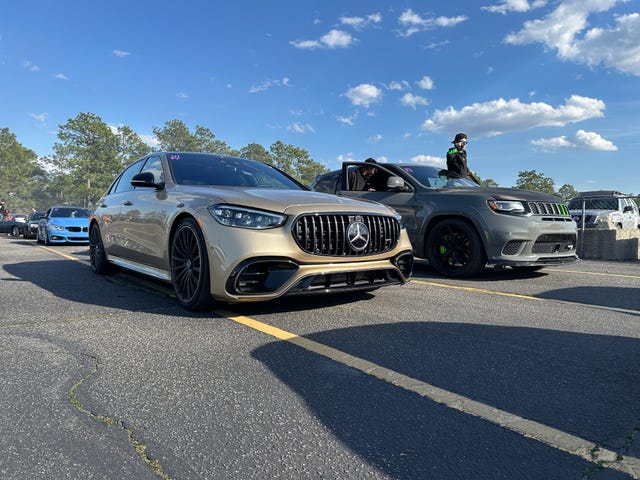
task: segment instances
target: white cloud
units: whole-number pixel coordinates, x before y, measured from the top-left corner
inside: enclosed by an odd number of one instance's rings
[[[357,118],[358,114],[357,110],[353,115],[347,117],[341,116],[336,117],[338,121],[339,122],[347,125],[354,126],[356,118]]]
[[[55,75],[56,80],[57,79],[64,80],[68,80],[68,78],[65,74],[61,73],[59,73]]]
[[[117,57],[122,58],[126,57],[130,55],[130,52],[119,50],[113,50],[112,53]]]
[[[402,91],[407,89],[410,87],[408,82],[406,81],[391,81],[387,86],[388,89],[394,91]]]
[[[339,154],[337,157],[338,162],[342,163],[343,162],[347,162],[356,161],[352,152],[344,154]]]
[[[409,161],[412,163],[416,163],[435,166],[438,167],[445,167],[446,163],[445,159],[439,157],[428,155],[418,155],[413,157]]]
[[[551,12],[543,18],[525,22],[522,29],[505,37],[505,42],[514,45],[523,45],[533,43],[540,43],[551,49],[555,49],[561,59],[582,63],[592,66],[602,65],[635,75],[640,77],[640,13],[633,13],[614,17],[615,24],[609,28],[596,27],[588,29],[588,19],[591,14],[601,14],[626,0],[564,0]]]
[[[44,124],[48,116],[48,113],[44,112],[39,114],[31,113],[30,116],[36,120]]]
[[[522,13],[530,10],[536,8],[546,5],[546,0],[534,0],[532,3],[527,0],[502,0],[500,4],[489,6],[484,6],[480,9],[494,13],[505,14],[510,11]]]
[[[309,50],[313,49],[324,48],[334,49],[339,48],[346,48],[356,41],[349,33],[342,30],[333,29],[324,35],[318,40],[291,41],[290,44],[296,48]]]
[[[557,150],[563,148],[575,148],[583,150],[608,151],[617,151],[617,146],[610,141],[605,139],[599,134],[595,132],[588,132],[584,130],[578,130],[574,138],[570,140],[565,136],[543,139],[532,140],[530,143],[540,147],[546,151]]]
[[[371,84],[362,84],[358,86],[350,89],[344,94],[351,101],[353,105],[360,106],[367,108],[371,105],[380,101],[382,97],[382,90]]]
[[[403,29],[400,33],[401,36],[410,36],[416,33],[438,27],[451,27],[467,20],[469,18],[465,16],[447,17],[422,17],[411,9],[406,9],[400,16],[398,20]]]
[[[296,122],[286,127],[287,130],[294,133],[298,133],[302,134],[307,133],[315,133],[315,131],[313,127],[309,124],[304,124],[298,123]]]
[[[523,103],[518,99],[503,100],[502,98],[482,103],[475,103],[457,110],[452,107],[442,110],[438,110],[421,125],[426,130],[439,132],[468,131],[474,136],[492,136],[514,131],[526,130],[543,126],[563,126],[570,123],[574,123],[589,119],[602,117],[605,104],[602,100],[574,95],[562,105],[555,107],[542,102]]]
[[[436,87],[434,87],[434,83],[432,79],[428,76],[424,75],[426,76],[421,77],[423,78],[417,82],[416,82],[419,87],[420,88],[424,90],[431,90]]]
[[[288,86],[290,85],[290,79],[286,77],[282,77],[281,79],[269,79],[258,85],[251,86],[248,93],[256,93],[260,92],[265,91],[273,87]]]
[[[370,143],[378,143],[383,140],[383,138],[382,134],[377,134],[373,136],[371,136],[366,140]]]
[[[178,92],[175,96],[181,99],[188,99],[189,97],[189,95],[187,93],[183,92]]]
[[[375,23],[379,23],[382,21],[382,17],[380,13],[376,13],[365,16],[367,17],[341,17],[339,20],[341,24],[346,25],[358,30],[363,28],[370,24]]]
[[[401,97],[400,102],[403,106],[409,106],[415,110],[417,106],[425,106],[429,104],[428,100],[421,96],[410,93],[407,93]]]
[[[38,66],[34,64],[30,61],[26,61],[24,62],[23,63],[23,67],[30,71],[35,72],[39,71],[40,70],[39,66]]]
[[[140,136],[141,140],[147,145],[153,148],[159,148],[160,144],[159,141],[155,135],[143,134],[141,135]]]

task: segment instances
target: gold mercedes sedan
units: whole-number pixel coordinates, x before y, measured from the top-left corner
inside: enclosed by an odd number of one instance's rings
[[[285,295],[330,293],[357,290],[373,290],[386,285],[403,284],[410,280],[413,266],[412,246],[398,214],[382,204],[314,192],[272,166],[257,161],[221,155],[185,152],[154,152],[132,164],[119,175],[99,201],[91,216],[89,230],[91,267],[96,274],[106,274],[114,267],[120,267],[172,283],[179,303],[188,310],[208,309],[214,301],[239,302],[271,300]]]

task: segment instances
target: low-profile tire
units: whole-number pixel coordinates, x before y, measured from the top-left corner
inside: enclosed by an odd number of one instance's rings
[[[185,218],[178,226],[172,238],[170,254],[171,274],[171,280],[178,302],[185,308],[191,310],[204,310],[211,306],[213,302],[210,292],[211,281],[206,244],[200,228],[192,218]]]
[[[47,246],[51,245],[51,242],[50,242],[48,229],[45,229],[44,236],[43,240],[45,245]]]
[[[14,225],[11,229],[11,236],[15,237],[19,237],[20,235],[20,231],[18,227]]]
[[[428,236],[427,243],[427,253],[430,264],[439,274],[449,277],[469,277],[478,274],[484,267],[486,263],[486,254],[480,237],[472,225],[461,219],[446,219],[434,226]]]
[[[94,273],[101,275],[107,274],[111,271],[111,267],[107,259],[101,235],[99,226],[95,223],[91,225],[89,236],[89,248],[90,264]]]
[[[40,235],[40,230],[38,229],[36,233],[36,240],[38,244],[43,243],[43,242]]]

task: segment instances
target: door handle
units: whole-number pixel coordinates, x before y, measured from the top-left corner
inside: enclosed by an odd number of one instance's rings
[[[130,201],[126,200],[127,201],[123,201],[122,204],[126,206],[130,206],[134,204]]]

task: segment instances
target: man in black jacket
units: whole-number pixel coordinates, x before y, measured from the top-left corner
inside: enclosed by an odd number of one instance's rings
[[[466,149],[467,141],[467,135],[464,133],[458,133],[452,142],[455,146],[448,150],[446,157],[447,163],[447,170],[456,177],[463,177],[468,178],[479,184],[477,177],[467,166],[467,153]]]

